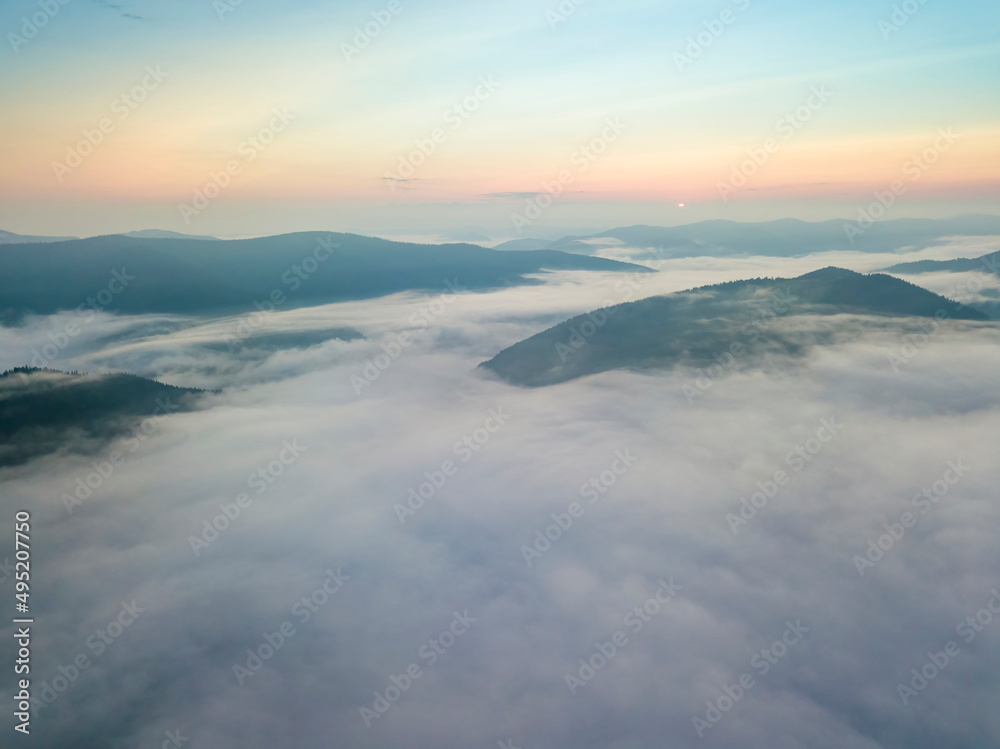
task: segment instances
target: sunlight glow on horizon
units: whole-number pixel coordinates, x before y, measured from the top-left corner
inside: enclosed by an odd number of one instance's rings
[[[926,5],[886,38],[879,25],[892,11],[855,0],[834,8],[803,8],[787,2],[770,8],[741,0],[710,9],[702,4],[636,2],[624,7],[583,5],[552,29],[546,20],[547,5],[518,0],[500,9],[467,7],[447,0],[420,7],[404,4],[363,48],[354,44],[386,4],[329,7],[302,0],[274,9],[243,4],[219,19],[209,3],[181,0],[168,13],[127,2],[118,10],[92,3],[67,4],[28,43],[1,51],[11,64],[0,70],[0,82],[16,102],[0,124],[2,227],[55,234],[73,230],[72,205],[103,204],[105,216],[156,203],[173,229],[185,230],[175,208],[236,161],[219,201],[244,208],[269,199],[275,222],[302,203],[366,204],[372,213],[420,203],[445,226],[460,220],[437,205],[494,203],[497,214],[508,209],[511,194],[539,192],[569,170],[560,199],[611,206],[684,201],[724,212],[731,202],[813,201],[830,213],[840,201],[861,201],[898,179],[908,180],[910,198],[958,202],[972,197],[977,211],[995,195],[1000,171],[1000,108],[996,95],[1000,46],[990,37],[988,17],[1000,16],[996,6],[964,0],[958,4],[984,21],[973,26],[956,22],[957,6]],[[903,172],[933,144],[939,129],[960,134],[917,179]],[[0,27],[15,33],[37,5],[19,0],[0,14]],[[605,131],[609,117],[625,127],[594,159],[580,157]],[[31,201],[48,206],[52,227],[24,225],[24,206]],[[280,132],[267,133],[277,110],[292,115]],[[720,184],[739,182],[743,163],[759,160],[730,195]],[[710,29],[722,29],[694,58],[688,56]],[[149,70],[166,71],[161,79],[149,79]],[[728,8],[733,21],[715,23]]]

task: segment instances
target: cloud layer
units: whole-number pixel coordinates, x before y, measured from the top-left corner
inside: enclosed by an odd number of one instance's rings
[[[1000,413],[1000,335],[985,326],[912,340],[887,327],[814,351],[793,369],[737,373],[717,379],[691,404],[683,390],[702,373],[682,369],[649,375],[610,373],[536,391],[513,388],[476,373],[475,366],[504,346],[597,305],[614,292],[612,276],[561,274],[542,287],[460,296],[426,326],[410,319],[436,297],[415,295],[278,313],[268,322],[270,333],[354,327],[366,336],[260,355],[213,349],[233,320],[95,320],[90,344],[65,356],[66,365],[133,369],[179,384],[230,388],[207,398],[207,410],[167,417],[89,499],[68,511],[61,496],[94,469],[92,458],[47,459],[0,475],[9,507],[30,508],[34,516],[35,688],[62,675],[67,688],[35,717],[35,746],[158,747],[177,729],[196,747],[491,747],[502,741],[528,749],[671,747],[933,747],[996,744],[1000,620],[957,631],[964,619],[987,609],[998,581],[995,437]],[[690,263],[687,270],[653,275],[641,295],[700,278],[712,283],[747,268],[713,274]],[[21,330],[5,330],[5,352],[30,351],[52,320],[36,320]],[[959,649],[920,691],[899,693],[951,640]],[[165,328],[108,346],[102,337],[140,322]],[[888,355],[909,343],[915,352],[895,372]],[[807,261],[773,261],[768,273],[789,275]],[[81,653],[89,663],[70,684],[65,675]],[[401,331],[412,336],[393,358]],[[0,523],[9,538],[11,512]]]

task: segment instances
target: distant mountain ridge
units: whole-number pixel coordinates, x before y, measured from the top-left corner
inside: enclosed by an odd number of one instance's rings
[[[588,236],[569,236],[546,244],[541,240],[515,240],[498,245],[497,250],[520,250],[529,247],[592,255],[604,247],[622,245],[649,250],[648,257],[668,258],[702,256],[756,255],[784,257],[800,256],[818,252],[838,251],[889,252],[905,247],[918,249],[930,246],[949,236],[1000,236],[1000,216],[969,215],[945,219],[895,219],[874,223],[852,242],[845,231],[845,226],[854,226],[852,222],[838,219],[812,223],[794,219],[747,223],[724,220],[713,220],[672,227],[638,225],[618,228]]]
[[[221,241],[216,237],[205,235],[190,235],[164,230],[140,230],[117,234],[117,235],[137,238],[186,239]],[[40,243],[59,242],[80,239],[75,236],[66,236],[58,237],[21,235],[6,231],[0,230],[0,244],[17,244]]]
[[[505,349],[480,366],[512,384],[531,387],[546,386],[613,369],[654,370],[682,364],[704,366],[729,356],[747,361],[770,354],[798,355],[819,343],[832,342],[831,332],[812,326],[781,326],[776,319],[793,316],[798,320],[842,313],[879,316],[884,318],[929,317],[956,320],[987,320],[984,314],[890,275],[864,275],[840,268],[827,268],[792,279],[756,279],[729,282],[631,302],[577,316]]]
[[[0,245],[45,243],[67,241],[77,239],[77,237],[65,237],[43,236],[22,235],[14,233],[8,231],[0,230]]]
[[[506,253],[468,244],[418,245],[349,234],[304,232],[255,239],[215,240],[139,238],[114,235],[54,243],[6,246],[0,254],[0,315],[9,320],[27,312],[46,314],[85,306],[123,313],[195,313],[255,310],[257,305],[293,308],[346,300],[369,298],[408,290],[443,291],[449,283],[459,289],[482,289],[541,283],[527,276],[547,270],[580,270],[656,272],[644,266],[553,251]]]
[[[148,239],[189,239],[207,241],[223,241],[216,237],[205,235],[191,235],[165,230],[140,230],[120,234],[120,236]]]
[[[973,258],[961,258],[942,261],[926,260],[897,264],[881,270],[885,273],[892,273],[915,274],[944,271],[951,272],[966,272],[981,271],[1000,276],[1000,251]]]

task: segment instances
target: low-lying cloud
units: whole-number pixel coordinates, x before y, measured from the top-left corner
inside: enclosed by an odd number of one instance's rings
[[[8,506],[33,512],[34,689],[66,685],[33,721],[36,746],[159,747],[177,730],[195,747],[488,747],[629,749],[638,746],[932,748],[996,743],[1000,621],[981,624],[970,642],[956,628],[988,606],[999,578],[996,442],[999,408],[1000,335],[989,326],[968,325],[931,338],[899,369],[889,360],[906,331],[876,325],[814,350],[792,368],[728,373],[693,403],[683,393],[696,372],[608,373],[549,388],[515,389],[475,371],[476,365],[505,346],[615,296],[617,275],[558,274],[544,287],[459,295],[425,327],[410,318],[438,295],[415,295],[275,313],[269,332],[357,329],[365,338],[330,340],[267,354],[217,348],[233,320],[105,319],[94,325],[94,346],[66,351],[67,365],[138,370],[176,384],[228,388],[205,398],[205,411],[173,414],[71,515],[59,497],[92,468],[93,457],[46,458],[0,474]],[[725,280],[689,263],[688,270],[652,275],[635,298],[698,279]],[[36,346],[51,318],[3,332],[7,357]],[[961,648],[914,696],[901,692],[951,640]],[[141,322],[148,335],[98,346],[100,338]],[[934,486],[959,460],[966,470],[938,497]],[[380,374],[359,390],[351,381],[371,362]],[[917,520],[897,539],[894,524],[909,510]],[[938,499],[925,514],[914,503],[925,489]],[[424,502],[401,521],[412,488]],[[771,260],[769,275],[784,275],[792,261]],[[523,548],[538,545],[550,545],[528,565]],[[125,605],[135,612],[110,642]],[[860,575],[856,556],[879,557]],[[728,516],[748,516],[735,533]],[[391,355],[403,331],[412,341]],[[12,512],[0,521],[10,538]]]

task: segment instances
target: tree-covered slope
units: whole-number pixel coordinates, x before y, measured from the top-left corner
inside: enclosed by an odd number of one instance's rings
[[[24,367],[0,373],[0,466],[20,464],[40,455],[61,450],[90,452],[114,437],[135,430],[145,417],[151,417],[147,431],[175,413],[193,410],[204,391],[177,387],[129,374],[90,375]]]
[[[44,314],[86,306],[123,313],[194,313],[249,310],[276,300],[283,309],[345,300],[374,297],[407,290],[444,291],[448,284],[465,289],[484,289],[535,282],[527,276],[546,270],[654,271],[641,266],[547,250],[515,253],[496,251],[472,245],[416,245],[348,234],[308,232],[271,237],[228,241],[110,236],[46,244],[10,245],[0,248],[0,311],[8,320],[26,312]]]
[[[513,384],[525,386],[545,386],[612,369],[649,370],[683,363],[702,366],[726,357],[727,352],[745,360],[767,354],[798,354],[815,345],[834,341],[834,335],[827,326],[775,324],[779,318],[827,316],[840,313],[897,317],[936,317],[940,319],[986,320],[983,314],[917,286],[884,274],[865,275],[837,268],[827,268],[792,279],[757,279],[731,282],[632,302],[578,316],[507,348],[481,366]]]

